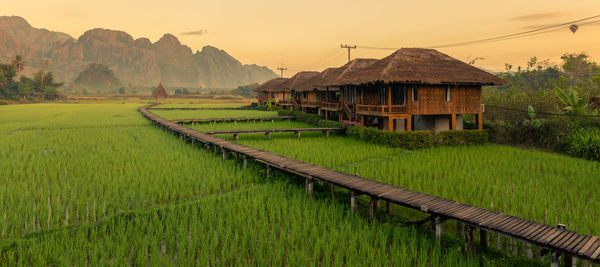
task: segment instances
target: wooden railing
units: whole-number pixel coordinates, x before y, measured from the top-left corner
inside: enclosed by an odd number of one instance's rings
[[[340,104],[337,102],[322,102],[321,105],[322,108],[332,109],[335,110],[339,110]]]
[[[378,114],[405,114],[407,111],[406,105],[394,105],[390,106],[386,105],[370,105],[356,104],[356,107],[357,113]]]
[[[300,103],[302,104],[300,105],[305,106],[310,106],[315,107],[317,106],[317,102],[308,101],[304,101]]]
[[[281,100],[277,103],[280,105],[284,105],[288,106],[292,105],[292,100]]]

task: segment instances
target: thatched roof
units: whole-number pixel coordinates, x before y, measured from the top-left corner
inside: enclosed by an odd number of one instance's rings
[[[297,90],[306,91],[311,91],[315,89],[323,90],[325,86],[330,85],[335,85],[340,78],[346,73],[350,71],[356,71],[361,69],[366,68],[378,61],[377,59],[369,59],[357,58],[347,63],[341,67],[337,68],[329,68],[323,71],[316,76],[299,85]],[[330,88],[330,90],[339,90],[339,88]]]
[[[163,83],[159,83],[158,87],[157,87],[153,93],[153,97],[168,97],[168,95],[165,89],[162,84]]]
[[[366,68],[361,68],[347,71],[336,80],[326,85],[356,85],[379,82],[392,83],[442,84],[461,84],[484,85],[502,85],[508,82],[492,74],[432,49],[416,48],[403,48],[390,55],[374,63],[370,66]]]
[[[279,88],[279,86],[283,83],[289,79],[287,78],[274,78],[264,83],[253,89],[253,90],[258,92],[261,91],[273,91]]]
[[[299,72],[280,85],[279,85],[277,89],[272,91],[284,91],[297,90],[299,85],[300,85],[307,81],[307,80],[319,75],[319,72],[313,71],[301,71],[303,72]]]

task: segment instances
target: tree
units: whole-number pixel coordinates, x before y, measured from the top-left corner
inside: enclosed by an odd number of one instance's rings
[[[46,73],[42,70],[41,70],[35,74],[33,79],[34,83],[34,91],[41,93],[44,99],[47,98],[53,99],[57,93],[57,89],[63,85],[62,83],[58,83],[54,81],[53,72],[48,72]]]
[[[34,81],[31,79],[27,77],[23,76],[21,76],[18,85],[18,91],[19,95],[23,97],[24,101],[25,100],[27,96],[34,92]]]
[[[8,64],[0,64],[0,97],[8,99],[9,98],[16,98],[16,84],[13,78],[16,76],[16,72],[12,65]]]
[[[24,69],[27,65],[26,66],[26,62],[23,61],[21,56],[20,55],[16,55],[15,58],[10,63],[18,74],[20,74]]]

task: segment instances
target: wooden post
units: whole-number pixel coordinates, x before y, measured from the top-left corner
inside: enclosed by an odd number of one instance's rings
[[[482,113],[478,113],[476,117],[477,117],[477,122],[478,128],[479,130],[483,129],[482,120],[483,122]]]
[[[488,246],[488,235],[486,231],[480,228],[479,231],[480,242],[480,246],[483,248],[487,248]]]
[[[265,135],[265,139],[266,139],[270,140],[271,138],[271,133],[270,132],[266,132]]]
[[[234,140],[237,140],[235,141],[239,140],[239,135],[236,133],[233,134]]]
[[[572,266],[573,264],[572,257],[568,254],[564,253],[566,254],[563,254],[564,262],[564,266]],[[566,229],[566,225],[562,224],[558,224],[557,227],[561,229]]]
[[[435,227],[436,237],[437,242],[440,246],[441,248],[442,242],[442,238],[443,230],[441,217],[437,216],[436,218],[435,216],[434,223]]]
[[[242,156],[243,162],[243,169],[246,169],[247,167],[247,156],[245,155]]]
[[[301,135],[301,132],[299,131],[295,131],[295,135],[296,134],[298,139],[300,139]]]
[[[270,177],[271,171],[271,166],[267,164],[266,165],[266,174],[267,178]]]
[[[227,150],[223,148],[221,148],[222,151],[223,161],[226,161],[227,159]]]
[[[471,255],[473,251],[473,234],[474,228],[468,225],[465,225],[465,243],[464,254],[467,256]]]
[[[451,130],[456,130],[456,114],[451,114]]]
[[[392,214],[392,210],[391,201],[387,200],[389,201],[386,201],[386,209],[389,216],[393,215]]]
[[[335,188],[334,184],[330,184],[331,193],[332,199],[332,201],[335,201]]]
[[[314,186],[314,180],[310,178],[306,178],[306,192],[311,195],[313,194]]]
[[[237,165],[238,161],[239,153],[235,152],[234,153],[234,161]]]
[[[412,115],[408,115],[405,121],[406,121],[405,130],[408,131],[412,131]]]
[[[391,116],[389,116],[387,117],[388,123],[388,131],[389,131],[393,132],[394,130],[394,121]]]
[[[217,154],[218,153],[217,149],[217,145],[213,145],[213,150],[214,154]]]
[[[357,207],[357,204],[356,199],[357,195],[355,191],[352,191],[351,194],[351,214],[354,215],[356,211]]]
[[[377,197],[373,196],[371,196],[370,203],[369,208],[370,206],[370,218],[371,220],[375,220],[376,215],[376,211]]]

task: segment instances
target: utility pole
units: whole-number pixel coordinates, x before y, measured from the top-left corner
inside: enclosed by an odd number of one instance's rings
[[[279,68],[277,68],[278,71],[279,69],[281,73],[280,76],[282,79],[283,77],[283,71],[287,70],[287,68],[284,68],[283,64],[282,62],[282,66]]]
[[[355,49],[358,47],[355,45],[352,46],[348,45],[341,45],[341,48],[347,48],[348,50],[348,62],[350,62],[351,58],[350,53],[351,49]]]

